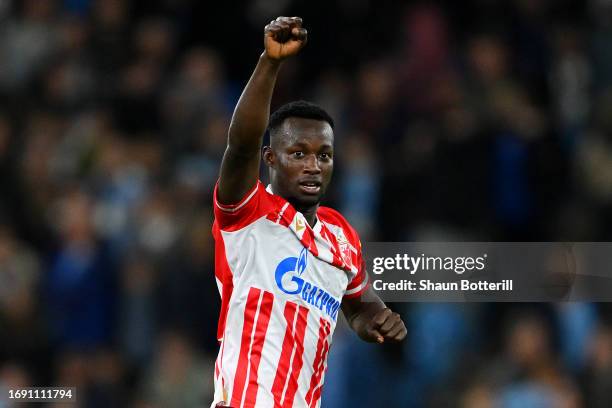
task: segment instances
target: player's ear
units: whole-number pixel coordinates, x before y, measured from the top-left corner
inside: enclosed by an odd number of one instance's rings
[[[264,146],[263,148],[262,157],[264,162],[266,166],[270,167],[274,167],[273,166],[275,160],[275,156],[273,150],[270,146]]]

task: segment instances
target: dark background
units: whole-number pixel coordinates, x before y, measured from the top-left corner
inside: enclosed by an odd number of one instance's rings
[[[226,1],[0,0],[0,388],[33,385],[78,386],[80,406],[195,407],[210,403],[219,299],[214,281],[211,198],[232,109],[261,52],[263,27],[278,15],[302,15],[311,41],[299,56],[284,64],[272,107],[294,99],[309,99],[322,105],[336,118],[336,174],[326,204],[339,209],[359,231],[363,241],[610,241],[612,227],[612,3],[605,0],[486,0],[415,2],[357,0],[315,1],[270,0]],[[403,345],[378,347],[362,343],[341,324],[335,334],[323,399],[324,407],[608,407],[612,402],[612,316],[609,304],[439,304],[396,304],[410,332]]]

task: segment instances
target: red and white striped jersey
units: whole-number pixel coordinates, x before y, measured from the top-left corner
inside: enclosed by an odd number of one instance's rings
[[[223,400],[231,407],[319,407],[328,353],[343,297],[353,297],[361,295],[368,285],[358,234],[337,211],[324,207],[318,207],[316,225],[311,228],[302,214],[298,212],[285,200],[259,182],[240,203],[233,205],[222,205],[218,202],[215,188],[214,202],[215,274],[222,301],[218,330],[220,348],[215,367],[215,405]]]

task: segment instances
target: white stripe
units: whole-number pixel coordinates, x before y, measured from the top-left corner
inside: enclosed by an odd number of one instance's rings
[[[286,202],[279,213],[278,217],[276,221],[276,223],[279,223],[280,221],[282,216],[287,208],[289,204],[289,202]]]
[[[221,281],[215,276],[216,283],[218,288],[219,293],[222,294],[222,289],[223,285]]]
[[[315,243],[321,245],[317,245],[318,252],[318,256],[319,258],[324,260],[328,263],[332,263],[333,261],[333,254],[330,250],[330,246],[331,247],[327,241],[319,240],[315,240]],[[318,241],[323,241],[321,242],[316,242]]]
[[[363,282],[358,286],[357,287],[346,291],[345,294],[346,295],[350,295],[356,293],[357,293],[361,290],[366,286],[368,282],[368,279],[367,274]]]
[[[220,296],[222,296],[223,290],[222,292],[223,286],[223,285],[220,279],[215,276],[215,278],[218,289]],[[223,338],[219,338],[217,339],[219,342],[223,340]]]
[[[249,195],[244,201],[235,207],[228,207],[224,206],[217,201],[215,201],[215,203],[219,209],[223,210],[221,211],[232,213],[237,211],[247,204],[250,200],[255,194],[257,192],[258,186],[256,185],[252,192]]]
[[[281,395],[280,401],[282,406],[286,405],[285,404],[285,399],[289,384],[293,375],[293,361],[297,356],[298,351],[297,348],[297,343],[292,345],[293,346],[291,355],[289,359],[289,367]],[[300,306],[296,305],[296,311],[295,309],[294,319],[292,323],[292,336],[294,339],[297,334],[297,323],[299,319],[299,310]]]

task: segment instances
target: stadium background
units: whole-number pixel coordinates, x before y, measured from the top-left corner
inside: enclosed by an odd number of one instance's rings
[[[367,240],[610,241],[612,231],[612,2],[608,0],[475,0],[428,3],[360,0],[315,1],[285,0],[226,1],[0,0],[0,387],[67,385],[78,387],[81,407],[196,407],[210,401],[218,299],[213,277],[211,194],[232,108],[262,49],[262,27],[276,15],[301,15],[310,33],[310,44],[282,69],[273,106],[298,98],[317,101],[337,119],[337,171],[327,203],[341,210]],[[558,304],[397,304],[410,330],[407,340],[397,347],[364,345],[343,326],[335,334],[323,399],[324,407],[606,407],[612,404],[612,313],[609,304],[566,303]]]

